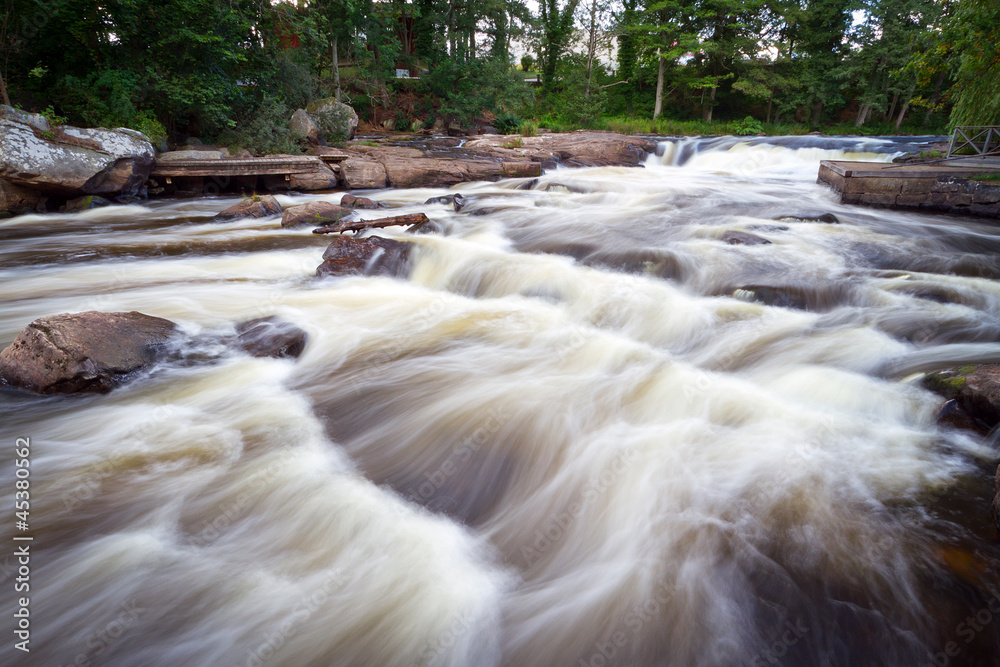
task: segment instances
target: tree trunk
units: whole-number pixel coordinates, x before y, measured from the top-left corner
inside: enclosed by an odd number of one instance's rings
[[[923,125],[927,125],[934,110],[934,106],[937,102],[938,97],[946,75],[947,70],[942,69],[936,81],[934,89],[928,103],[928,107],[923,121]]]
[[[916,88],[916,84],[914,83],[906,97],[906,99],[901,108],[898,116],[896,120],[894,130],[898,132],[908,109],[913,93]]]
[[[717,86],[712,86],[708,104],[704,110],[703,117],[704,121],[708,123],[712,122],[714,110],[714,102],[717,90]]]
[[[860,127],[864,125],[866,121],[871,107],[870,103],[863,103],[858,112],[855,123],[855,127]]]
[[[812,126],[818,126],[823,113],[824,103],[821,101],[816,101],[813,106]]]
[[[341,101],[341,94],[339,68],[338,43],[338,39],[335,35],[333,39],[332,52],[333,75],[335,88],[335,97],[338,103]]]
[[[2,74],[0,74],[0,94],[2,94],[3,104],[11,106],[10,100],[8,96],[7,90],[5,86],[4,81]]]
[[[665,70],[665,60],[662,56],[661,49],[657,48],[658,70],[657,81],[653,119],[656,120],[660,115],[662,111],[662,96],[664,84]]]
[[[589,37],[588,44],[588,53],[586,77],[585,97],[589,97],[592,75],[592,69],[596,48],[596,22],[597,0],[591,0]]]
[[[890,120],[894,116],[896,107],[898,101],[899,95],[898,90],[894,95],[892,102],[888,111],[885,118]]]
[[[771,124],[771,118],[773,99],[769,97],[768,102],[765,124]]]

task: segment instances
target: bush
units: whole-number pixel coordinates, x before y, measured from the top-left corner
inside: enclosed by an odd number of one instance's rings
[[[87,126],[123,127],[140,131],[148,137],[155,146],[167,138],[167,131],[151,109],[143,108],[146,92],[138,74],[122,70],[100,70],[82,78],[68,76],[63,79],[59,91],[66,107]]]
[[[756,120],[752,116],[748,116],[737,123],[733,132],[734,134],[743,136],[750,135],[755,135],[763,132],[763,126],[760,121]]]
[[[219,137],[219,142],[229,147],[246,149],[256,155],[279,153],[288,154],[299,154],[303,149],[288,128],[288,120],[292,112],[278,98],[265,94],[261,104],[233,127],[222,132]]]
[[[517,114],[502,111],[496,115],[496,117],[493,122],[494,127],[502,134],[510,134],[517,133],[522,126],[523,122]]]

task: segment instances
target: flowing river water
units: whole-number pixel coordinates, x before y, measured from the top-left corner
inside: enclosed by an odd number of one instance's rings
[[[988,513],[996,451],[982,437],[936,424],[940,398],[921,387],[919,371],[1000,357],[1000,227],[969,219],[845,206],[815,179],[820,158],[887,160],[901,147],[890,142],[807,138],[743,142],[731,139],[670,141],[642,168],[555,169],[537,179],[374,193],[400,213],[425,211],[445,234],[377,233],[417,243],[409,277],[315,278],[327,238],[280,228],[277,219],[212,221],[234,197],[153,201],[68,215],[22,216],[0,224],[0,347],[34,318],[62,312],[136,310],[176,321],[191,334],[230,331],[236,321],[274,314],[309,331],[309,344],[297,361],[254,358],[221,348],[203,351],[206,361],[165,364],[143,379],[102,396],[42,397],[0,393],[3,480],[14,480],[13,442],[30,436],[32,485],[31,654],[13,650],[8,613],[0,663],[43,665],[540,665],[996,665],[1000,655],[1000,554]],[[0,601],[11,610],[16,567],[4,547]],[[720,239],[727,230],[767,237],[769,245],[730,245]],[[463,211],[424,200],[451,192],[465,196]],[[278,196],[283,206],[341,195]],[[11,545],[13,517],[0,534]],[[816,220],[829,212],[840,225]]]

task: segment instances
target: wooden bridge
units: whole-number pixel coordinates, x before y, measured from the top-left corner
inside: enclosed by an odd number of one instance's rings
[[[288,181],[293,174],[304,174],[319,171],[324,165],[339,173],[339,163],[349,156],[341,154],[331,154],[320,156],[278,156],[258,158],[231,158],[200,160],[176,160],[157,162],[150,175],[155,178],[163,178],[169,185],[173,178],[204,178],[221,179],[251,176],[283,176]]]

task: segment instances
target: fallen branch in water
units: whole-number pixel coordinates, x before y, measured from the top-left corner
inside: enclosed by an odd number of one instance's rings
[[[313,230],[312,234],[322,234],[341,233],[349,231],[358,232],[371,228],[380,228],[392,226],[419,226],[430,221],[424,213],[416,213],[373,220],[363,220],[343,221],[333,225],[319,227]]]

